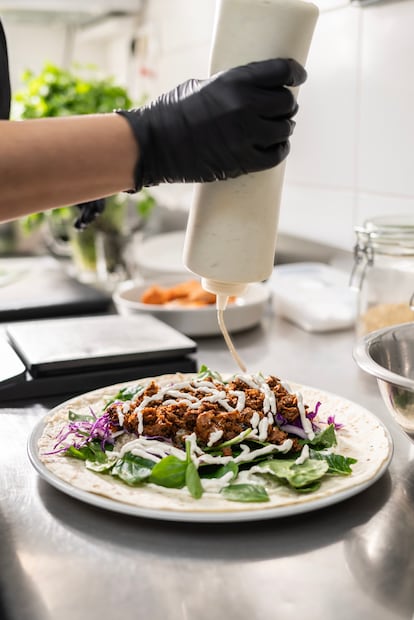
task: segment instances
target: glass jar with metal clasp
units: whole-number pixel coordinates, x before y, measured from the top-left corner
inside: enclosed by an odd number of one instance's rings
[[[354,249],[354,265],[351,277],[351,286],[359,291],[357,327],[357,336],[361,336],[386,326],[414,321],[414,216],[402,216],[376,217],[365,221],[364,225],[355,228],[357,240]]]

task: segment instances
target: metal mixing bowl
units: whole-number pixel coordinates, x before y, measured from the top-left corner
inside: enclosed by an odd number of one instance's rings
[[[414,440],[414,322],[411,322],[384,328],[371,333],[362,338],[356,345],[353,352],[354,359],[362,370],[376,377],[381,395],[389,410],[399,425],[412,440]]]

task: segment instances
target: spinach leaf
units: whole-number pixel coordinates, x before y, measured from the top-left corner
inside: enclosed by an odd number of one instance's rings
[[[203,494],[203,490],[198,471],[194,463],[191,460],[187,465],[185,475],[185,482],[188,489],[190,493],[194,499],[200,499]]]
[[[106,473],[110,471],[116,462],[116,458],[107,458],[106,461],[100,462],[87,459],[85,463],[86,468],[92,471],[99,473]]]
[[[302,444],[307,444],[315,450],[319,450],[332,447],[336,445],[337,443],[334,424],[330,424],[327,428],[322,431],[321,433],[317,434],[313,440],[307,440],[299,442]]]
[[[327,472],[328,474],[337,475],[350,475],[352,471],[351,465],[355,464],[358,460],[351,457],[346,457],[342,455],[336,454],[323,454],[319,452],[311,450],[311,458],[325,460],[328,464],[329,468]]]
[[[124,401],[133,400],[140,392],[144,390],[144,386],[139,384],[134,385],[121,388],[118,392],[111,400],[107,402],[104,408],[106,409],[108,406],[116,401]]]
[[[269,497],[264,487],[262,486],[250,484],[235,484],[224,487],[220,492],[228,501],[249,502],[264,502],[269,501]]]
[[[89,446],[84,446],[81,448],[76,448],[73,446],[69,446],[66,451],[65,455],[85,461],[89,459],[89,457],[93,457],[93,455],[90,451],[88,447]]]
[[[68,419],[71,421],[93,421],[94,417],[90,414],[83,414],[77,413],[73,410],[69,410],[68,415]]]
[[[313,459],[309,458],[304,463],[296,464],[294,459],[278,460],[269,460],[257,467],[263,467],[263,473],[270,473],[280,480],[285,481],[291,486],[296,489],[308,487],[321,479],[327,473],[329,466],[325,460]]]
[[[300,487],[296,487],[295,490],[298,493],[309,493],[317,491],[320,487],[321,486],[321,482],[322,481],[318,480],[306,486]]]
[[[329,467],[325,461],[314,460],[312,459],[308,459],[300,465],[296,464],[292,465],[291,470],[291,475],[287,478],[290,485],[296,488],[307,487],[315,482],[320,480],[327,472]]]
[[[102,463],[106,461],[107,457],[105,453],[102,449],[100,442],[98,440],[94,440],[89,442],[83,446],[79,448],[72,446],[68,447],[65,453],[67,455],[81,460],[95,462],[100,462]]]
[[[251,427],[243,431],[238,435],[237,436],[218,445],[213,448],[215,450],[221,450],[222,448],[230,446],[241,443],[244,439],[250,435],[253,430]]]
[[[223,477],[226,473],[231,472],[233,473],[232,480],[233,480],[237,477],[239,469],[237,464],[231,461],[225,465],[217,466],[205,466],[200,468],[199,472],[201,478],[206,478],[210,479],[219,478]]]
[[[155,464],[152,470],[149,482],[169,488],[181,488],[185,486],[186,482],[186,470],[188,465],[187,461],[182,460],[173,455],[168,455]]]
[[[121,458],[117,460],[111,471],[111,474],[131,486],[135,486],[148,479],[154,466],[154,462],[148,459],[146,459],[128,452]]]
[[[207,366],[203,364],[200,368],[197,377],[198,380],[202,380],[204,379],[211,378],[219,382],[223,383],[223,380],[221,376],[217,371],[213,371]]]

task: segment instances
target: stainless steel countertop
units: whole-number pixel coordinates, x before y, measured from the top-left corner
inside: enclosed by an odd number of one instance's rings
[[[355,401],[377,414],[390,430],[396,447],[390,469],[376,484],[360,494],[337,505],[295,517],[248,523],[196,525],[160,522],[119,515],[86,505],[57,491],[39,478],[27,459],[26,442],[35,423],[62,398],[26,406],[9,406],[0,411],[0,619],[5,620],[83,619],[208,620],[213,618],[243,620],[300,618],[329,620],[413,618],[414,602],[414,445],[404,436],[385,409],[373,378],[363,375],[352,360],[353,332],[311,334],[269,315],[260,327],[234,337],[237,347],[251,371],[259,370],[336,393]],[[234,372],[234,365],[220,338],[199,340],[198,361],[223,372]]]

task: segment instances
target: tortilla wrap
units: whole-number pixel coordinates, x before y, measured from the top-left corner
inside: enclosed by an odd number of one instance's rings
[[[292,391],[302,393],[304,402],[312,409],[317,402],[321,402],[318,414],[319,419],[326,420],[329,415],[334,415],[336,422],[345,425],[337,433],[338,444],[335,449],[335,453],[357,459],[349,476],[326,476],[318,490],[310,493],[298,493],[286,486],[276,485],[270,488],[266,486],[270,500],[262,503],[246,503],[225,500],[220,494],[206,491],[200,499],[194,500],[186,489],[170,489],[147,483],[137,487],[131,487],[112,476],[92,472],[86,468],[83,461],[60,454],[46,454],[54,449],[59,432],[67,424],[69,410],[89,414],[91,408],[99,416],[104,407],[122,387],[147,383],[154,379],[161,386],[197,376],[193,375],[174,374],[148,378],[102,388],[74,398],[53,409],[45,418],[44,425],[38,444],[38,457],[42,464],[59,479],[78,489],[122,503],[148,510],[161,511],[203,513],[261,511],[313,502],[352,489],[364,488],[384,471],[392,456],[392,443],[388,432],[381,422],[370,412],[358,405],[333,394],[289,382]]]

